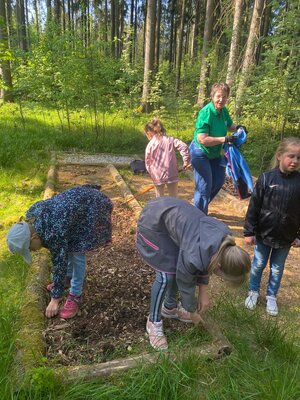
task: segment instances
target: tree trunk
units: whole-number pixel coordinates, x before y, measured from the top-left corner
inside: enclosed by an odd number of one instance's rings
[[[142,98],[142,108],[143,112],[150,112],[149,94],[151,75],[153,70],[154,64],[155,36],[156,16],[156,0],[148,0],[147,9],[146,25],[145,42],[144,72],[144,76]]]
[[[16,3],[17,26],[18,44],[19,48],[26,52],[28,49],[27,45],[26,30],[25,13],[24,0],[17,0]]]
[[[263,55],[263,46],[265,42],[265,38],[269,37],[268,36],[269,31],[271,22],[272,6],[273,2],[270,0],[266,0],[266,3],[265,8],[263,14],[263,22],[261,28],[261,38],[264,40],[260,40],[257,51],[256,58],[256,65],[259,65],[262,59]]]
[[[157,5],[156,20],[155,39],[155,53],[154,70],[155,74],[158,70],[159,68],[159,62],[160,42],[160,34],[161,14],[161,0],[157,0]]]
[[[176,41],[174,39],[174,32],[175,6],[175,0],[170,0],[170,29],[169,48],[169,71],[171,72],[172,68],[173,70],[174,60],[173,52],[174,48],[174,43],[176,43]]]
[[[236,70],[238,56],[239,42],[241,31],[242,22],[243,4],[243,0],[235,0],[235,6],[233,26],[230,51],[229,56],[227,73],[226,82],[231,87],[234,82]]]
[[[114,56],[115,56],[116,47],[115,38],[116,34],[115,27],[115,18],[116,11],[115,4],[115,0],[111,0],[111,55]]]
[[[208,65],[208,61],[207,57],[209,53],[210,45],[212,39],[213,23],[213,18],[214,0],[207,0],[206,9],[205,28],[204,26],[203,44],[202,49],[201,66],[200,81],[199,86],[198,99],[197,103],[200,108],[202,108],[204,104],[206,96],[207,85]]]
[[[195,3],[194,19],[193,21],[191,37],[190,56],[193,60],[197,55],[198,45],[197,47],[198,41],[199,31],[200,11],[200,0],[196,0]]]
[[[39,16],[39,4],[38,0],[34,0],[33,5],[34,7],[35,21],[37,36],[38,40],[40,35]]]
[[[255,56],[260,35],[260,25],[264,7],[265,0],[255,0],[248,39],[247,42],[244,59],[242,67],[241,75],[237,90],[236,96],[237,110],[237,116],[240,116],[242,111],[242,98],[247,85],[250,74],[252,69],[255,64]]]
[[[184,29],[186,10],[186,0],[183,0],[182,5],[181,17],[180,24],[179,32],[178,45],[177,57],[176,74],[175,91],[176,95],[178,95],[180,87],[181,63],[182,61],[183,39],[184,35]]]
[[[4,102],[13,102],[12,87],[12,80],[11,75],[10,64],[9,60],[5,60],[4,58],[0,58],[1,62],[0,67],[0,76],[2,77],[5,87],[1,89],[1,97]],[[0,3],[0,43],[2,52],[5,52],[8,48],[7,22],[6,15],[5,1],[1,0]]]

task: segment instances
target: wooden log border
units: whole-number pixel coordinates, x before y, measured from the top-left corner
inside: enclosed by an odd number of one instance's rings
[[[16,374],[17,381],[20,385],[30,370],[44,365],[45,350],[45,344],[43,338],[43,332],[45,328],[45,322],[44,311],[47,304],[46,284],[49,280],[50,272],[50,261],[49,252],[45,251],[41,251],[33,257],[33,263],[30,270],[28,282],[24,295],[24,305],[21,313],[22,325],[17,337]],[[185,353],[179,354],[171,352],[162,353],[153,352],[106,362],[89,365],[80,365],[68,367],[56,367],[54,371],[58,378],[66,382],[70,381],[87,380],[91,380],[112,375],[121,372],[143,365],[156,363],[160,357],[166,357],[175,360],[186,355]],[[220,330],[217,324],[209,317],[205,317],[202,323],[203,326],[212,337],[213,340],[211,344],[205,344],[190,350],[193,354],[211,359],[218,359],[231,353],[232,347],[230,343]],[[44,199],[52,197],[55,193],[57,174],[57,160],[55,154],[52,154],[49,171],[48,171],[44,194]],[[107,168],[123,193],[125,201],[132,197],[132,193],[114,165],[108,164]],[[134,211],[137,219],[142,209],[138,201],[134,199],[128,204]]]

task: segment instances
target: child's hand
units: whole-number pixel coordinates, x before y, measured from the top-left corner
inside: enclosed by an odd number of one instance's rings
[[[292,246],[296,247],[300,247],[300,239],[296,238],[292,244]]]
[[[193,314],[191,311],[190,316],[192,321],[195,325],[199,325],[198,324],[203,322],[202,318],[198,312],[194,312]]]
[[[185,170],[185,171],[191,168],[191,164],[189,163],[184,163],[183,166],[183,170]]]
[[[255,245],[256,241],[255,240],[255,236],[247,236],[249,237],[244,237],[244,241],[246,245]]]
[[[61,300],[61,298],[52,298],[46,309],[45,314],[47,318],[51,318],[58,314],[59,303]]]

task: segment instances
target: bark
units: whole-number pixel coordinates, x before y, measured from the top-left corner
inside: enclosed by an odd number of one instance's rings
[[[0,74],[2,77],[5,87],[1,89],[1,97],[4,102],[13,102],[12,87],[12,80],[11,75],[10,64],[9,60],[5,60],[4,58],[0,58]],[[0,3],[0,43],[2,52],[5,52],[8,48],[8,41],[6,11],[5,5],[5,1],[1,0]]]
[[[17,0],[16,5],[17,25],[18,44],[19,48],[23,50],[25,53],[28,49],[27,44],[26,30],[25,13],[24,0]]]
[[[156,16],[157,14],[156,20],[155,39],[155,55],[154,68],[154,72],[157,72],[159,68],[159,62],[160,42],[160,35],[161,15],[161,0],[157,0],[157,9]]]
[[[176,43],[176,42],[174,38],[174,21],[175,15],[174,17],[175,11],[175,0],[171,0],[170,7],[170,29],[169,48],[169,70],[170,72],[173,68],[174,62],[173,49],[174,51],[174,43]]]
[[[196,0],[195,3],[194,19],[193,21],[191,37],[190,56],[191,58],[195,58],[197,55],[197,48],[199,32],[200,11],[200,0]]]
[[[143,112],[149,112],[150,110],[149,96],[151,76],[153,70],[154,64],[155,37],[156,11],[156,0],[148,0],[147,9],[146,25],[145,40],[145,46],[144,69],[144,76],[142,98],[142,108]]]
[[[186,7],[186,0],[183,0],[182,5],[181,16],[179,32],[178,46],[177,57],[176,73],[175,92],[177,96],[179,94],[180,84],[181,69],[182,55],[183,46],[184,28],[185,23]]]
[[[201,61],[201,65],[200,82],[199,86],[198,99],[197,103],[200,108],[202,108],[204,104],[206,96],[207,85],[208,73],[208,61],[207,57],[209,53],[210,45],[212,39],[213,23],[213,16],[214,0],[207,0],[206,9],[206,14],[204,30],[203,41]]]
[[[235,3],[234,17],[233,26],[233,30],[232,34],[230,51],[229,56],[227,73],[226,82],[230,87],[234,83],[236,70],[237,70],[237,64],[239,45],[240,38],[241,32],[242,21],[243,5],[243,0],[236,0]]]
[[[39,16],[39,2],[38,0],[34,0],[33,5],[34,7],[35,21],[37,36],[39,39],[40,33]]]
[[[260,36],[260,27],[265,1],[266,0],[255,0],[248,39],[247,42],[244,59],[242,67],[241,75],[237,90],[236,98],[237,108],[237,116],[240,116],[242,111],[242,98],[245,90],[247,86],[250,74],[252,69],[255,64],[255,56]]]

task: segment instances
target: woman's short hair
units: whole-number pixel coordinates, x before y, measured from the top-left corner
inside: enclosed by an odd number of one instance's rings
[[[229,97],[230,92],[230,88],[228,84],[226,83],[220,82],[222,83],[217,83],[213,84],[212,88],[211,89],[211,98],[213,98],[215,94],[218,90],[221,90],[226,93],[227,97]]]

